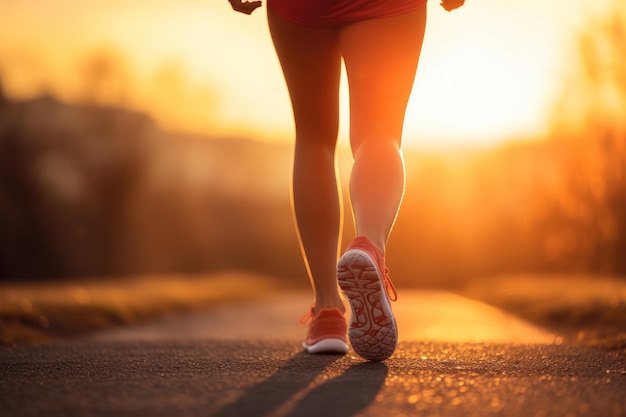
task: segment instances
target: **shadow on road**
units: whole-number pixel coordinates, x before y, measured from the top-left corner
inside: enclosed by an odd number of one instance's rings
[[[290,417],[317,417],[321,416],[328,417],[343,417],[355,415],[370,405],[376,398],[383,385],[388,372],[387,366],[382,363],[364,362],[353,366],[338,376],[317,386],[298,402],[294,408],[286,415]]]
[[[251,387],[238,399],[222,408],[214,417],[250,416],[261,417],[259,416],[317,417],[321,415],[325,417],[348,417],[356,414],[373,402],[383,385],[388,373],[388,367],[381,363],[362,362],[350,367],[337,376],[328,379],[329,373],[327,369],[335,362],[346,357],[337,355],[312,355],[302,352],[289,359],[279,370],[263,381]]]

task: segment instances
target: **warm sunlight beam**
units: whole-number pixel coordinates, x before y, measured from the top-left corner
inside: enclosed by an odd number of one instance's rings
[[[72,102],[85,97],[85,84],[76,73],[88,55],[99,49],[109,49],[122,58],[114,76],[121,77],[119,100],[110,97],[108,104],[122,105],[150,113],[166,128],[220,136],[242,135],[266,140],[290,140],[293,129],[288,97],[267,29],[264,10],[249,16],[233,13],[227,1],[188,0],[183,4],[164,0],[124,2],[120,1],[35,0],[27,2],[8,2],[0,15],[0,70],[4,90],[12,97],[28,97],[47,91]],[[555,90],[562,87],[561,77],[575,33],[586,13],[606,7],[612,0],[569,0],[510,2],[495,0],[468,0],[464,7],[453,13],[443,11],[436,0],[429,2],[429,23],[415,88],[407,112],[405,144],[418,147],[483,146],[514,138],[540,136],[547,123],[547,110],[552,106]],[[347,136],[347,101],[344,81],[341,135],[343,141]]]
[[[532,0],[521,3],[513,3],[494,0],[466,2],[466,7],[455,13],[442,13],[431,3],[429,10],[429,25],[413,94],[408,110],[405,130],[408,141],[421,147],[483,146],[509,139],[541,136],[546,126],[556,90],[561,87],[560,78],[567,60],[571,59],[574,35],[581,22],[584,11],[590,9],[591,2],[579,2],[575,8],[560,1],[546,3]],[[595,8],[601,3],[606,7],[607,1],[595,2]]]

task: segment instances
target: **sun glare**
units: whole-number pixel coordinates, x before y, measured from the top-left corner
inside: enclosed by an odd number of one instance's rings
[[[406,126],[407,136],[416,136],[418,140],[428,140],[431,135],[434,140],[452,140],[459,142],[489,143],[515,135],[536,134],[544,123],[549,91],[545,74],[541,73],[536,65],[524,65],[514,51],[500,51],[477,40],[467,39],[453,49],[434,57],[429,64],[427,55],[417,80],[412,101],[409,106]]]
[[[563,62],[570,52],[565,46],[572,41],[576,20],[571,8],[564,12],[559,9],[560,17],[555,19],[555,10],[535,1],[514,4],[485,0],[455,14],[445,14],[431,7],[429,17],[430,21],[412,98],[409,105],[405,129],[407,137],[419,146],[434,147],[461,146],[483,146],[515,138],[541,136],[548,122],[550,108],[559,85],[558,77],[563,68]]]
[[[105,46],[119,53],[131,74],[124,104],[153,115],[164,127],[214,135],[247,135],[262,139],[284,140],[290,138],[293,129],[288,96],[272,46],[263,11],[249,16],[233,13],[227,2],[189,1],[182,5],[163,0],[133,2],[124,6],[97,1],[86,4],[72,0],[59,0],[54,6],[41,0],[11,4],[0,17],[0,66],[5,92],[16,97],[35,95],[38,90],[50,89],[64,99],[78,97],[75,76],[68,76],[89,51]],[[495,0],[475,0],[453,13],[444,12],[437,2],[429,2],[429,23],[414,90],[407,112],[405,131],[405,144],[430,147],[491,144],[514,137],[539,136],[546,123],[547,111],[552,104],[567,51],[562,46],[572,41],[576,22],[588,7],[611,2],[583,0],[575,7],[566,0],[545,3],[541,0],[529,0],[520,4]],[[343,82],[341,137],[347,137],[347,92]],[[178,84],[169,87],[162,93],[156,91],[164,85],[154,82],[165,73],[174,74]],[[46,18],[55,10],[56,20]]]

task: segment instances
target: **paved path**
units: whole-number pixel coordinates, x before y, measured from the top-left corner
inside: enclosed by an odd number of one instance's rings
[[[294,326],[308,297],[296,294],[256,304],[222,309],[208,315],[171,319],[163,323],[104,333],[84,340],[12,349],[0,349],[0,415],[5,416],[175,416],[229,417],[234,416],[304,417],[397,416],[616,416],[626,416],[626,358],[615,353],[562,344],[553,336],[482,304],[441,292],[401,293],[401,302],[396,305],[400,329],[405,335],[395,355],[383,363],[368,363],[350,353],[344,356],[303,354],[298,346],[302,330]],[[266,328],[274,324],[276,340],[270,340]]]
[[[552,343],[557,337],[486,304],[447,292],[439,291],[402,291],[393,306],[399,329],[401,341],[487,342],[530,343]],[[311,295],[303,292],[292,292],[266,298],[257,302],[226,306],[205,314],[196,314],[173,318],[155,323],[129,328],[119,328],[95,336],[99,340],[159,340],[182,339],[257,340],[298,340],[303,338],[306,328],[296,325],[311,303]]]

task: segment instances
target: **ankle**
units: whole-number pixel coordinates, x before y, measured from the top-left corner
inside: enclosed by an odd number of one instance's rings
[[[316,315],[320,309],[329,308],[338,308],[344,314],[346,310],[343,301],[338,293],[330,296],[325,296],[322,294],[316,294],[315,302],[313,311]]]
[[[360,235],[360,237],[366,238],[369,242],[371,244],[377,249],[383,257],[384,258],[386,251],[386,239],[383,238],[375,239],[367,235]]]

